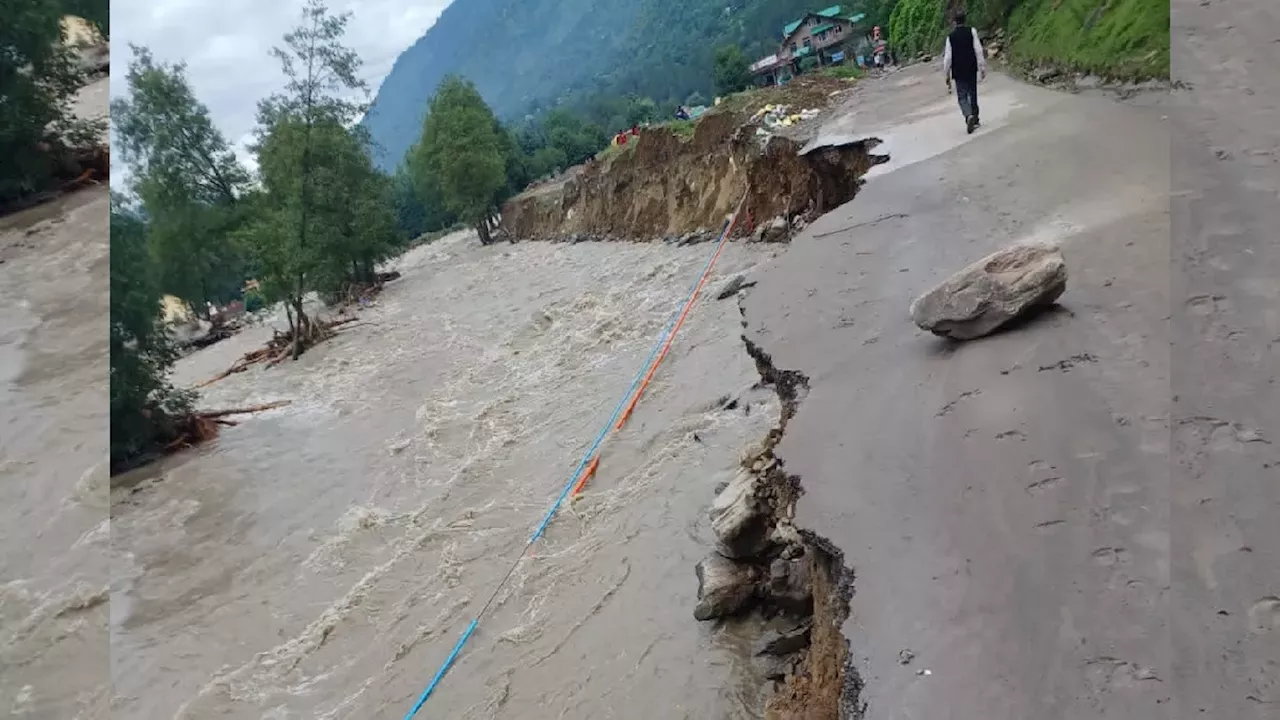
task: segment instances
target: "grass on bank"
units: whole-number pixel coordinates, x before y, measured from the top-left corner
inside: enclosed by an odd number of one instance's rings
[[[1116,80],[1131,81],[1169,77],[1170,11],[1168,0],[1025,0],[1011,14],[1008,27],[1010,60],[1013,64],[1024,68],[1047,64]]]
[[[1048,66],[1067,71],[1094,74],[1111,80],[1134,81],[1169,77],[1169,4],[1167,0],[969,0],[969,22],[985,33],[1004,27],[1007,39],[1007,60],[1013,67],[1025,70]],[[889,21],[889,38],[904,61],[924,52],[939,57],[950,24],[946,16],[949,0],[899,0]]]
[[[853,63],[847,63],[847,64],[825,68],[819,72],[825,76],[845,80],[857,80],[865,77],[866,73],[864,70]]]

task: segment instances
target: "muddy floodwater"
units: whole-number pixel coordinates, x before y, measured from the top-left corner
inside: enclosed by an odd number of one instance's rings
[[[207,388],[200,404],[214,409],[287,399],[293,404],[246,419],[208,446],[116,479],[112,493],[110,624],[114,716],[144,718],[402,718],[502,577],[622,395],[705,262],[712,245],[526,243],[480,248],[472,236],[457,235],[413,251],[392,265],[402,273],[352,327],[295,363],[238,374]],[[760,378],[743,348],[738,303],[703,296],[630,424],[606,445],[600,470],[581,499],[565,507],[502,592],[420,718],[747,718],[760,716],[765,685],[751,662],[752,630],[696,623],[694,563],[711,547],[706,511],[718,482],[730,478],[744,449],[778,421],[778,402],[772,391],[752,388]],[[180,361],[175,381],[186,386],[211,377],[270,335],[259,326]],[[708,287],[769,260],[772,250],[735,244],[727,248]]]
[[[108,503],[107,433],[108,413],[108,241],[106,235],[108,191],[95,188],[0,219],[0,715],[36,718],[98,718],[107,716]]]

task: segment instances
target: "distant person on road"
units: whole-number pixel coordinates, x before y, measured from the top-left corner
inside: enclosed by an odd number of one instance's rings
[[[980,125],[977,87],[979,79],[986,79],[986,65],[984,52],[976,30],[966,25],[966,14],[962,11],[955,13],[955,27],[947,37],[944,51],[943,70],[947,87],[949,92],[954,78],[955,89],[959,104],[966,121],[967,132],[971,134]]]

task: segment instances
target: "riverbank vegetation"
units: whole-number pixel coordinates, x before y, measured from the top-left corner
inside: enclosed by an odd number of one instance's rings
[[[176,355],[170,336],[160,325],[160,299],[167,292],[199,310],[240,297],[246,280],[256,278],[261,301],[285,306],[289,334],[273,340],[272,360],[299,356],[306,348],[333,334],[334,323],[315,320],[304,308],[304,298],[311,293],[333,296],[378,283],[375,266],[410,240],[397,229],[394,181],[373,169],[367,134],[354,123],[364,107],[348,99],[362,88],[356,77],[360,59],[341,43],[348,16],[331,14],[320,0],[308,0],[301,23],[273,53],[288,77],[284,90],[261,101],[257,134],[253,147],[258,173],[247,171],[190,87],[183,65],[159,62],[144,48],[138,48],[126,77],[129,93],[112,103],[112,121],[131,177],[128,196],[112,197],[112,249],[111,460],[115,468],[207,436],[217,423],[191,411],[195,393],[171,387],[167,379]]]
[[[0,155],[0,212],[20,208],[76,179],[90,165],[103,165],[104,150],[98,146],[103,123],[74,117],[71,102],[88,77],[77,61],[76,50],[65,43],[63,19],[68,14],[83,15],[105,36],[107,28],[107,0],[7,0],[0,28]]]

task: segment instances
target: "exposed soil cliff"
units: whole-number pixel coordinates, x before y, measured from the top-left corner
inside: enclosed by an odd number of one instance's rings
[[[527,191],[504,204],[502,227],[514,239],[649,239],[717,229],[747,192],[744,214],[734,234],[750,234],[758,224],[776,217],[810,219],[852,199],[861,184],[861,176],[881,158],[870,152],[879,142],[870,138],[839,146],[818,148],[801,155],[802,144],[793,138],[757,133],[759,125],[739,113],[721,112],[704,116],[687,140],[668,127],[651,128],[604,159],[574,169],[559,181]]]

